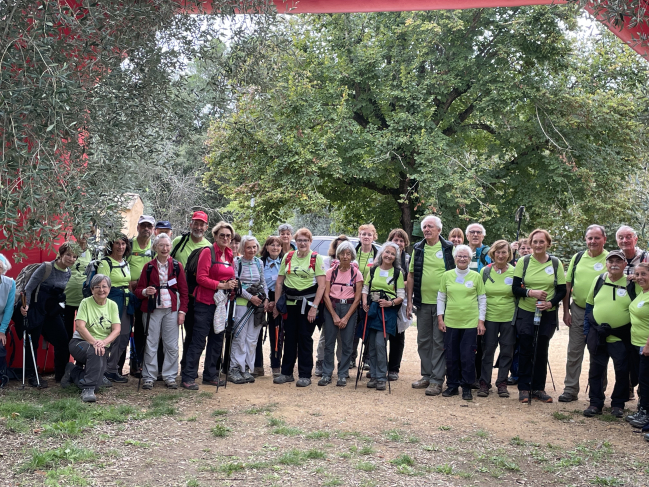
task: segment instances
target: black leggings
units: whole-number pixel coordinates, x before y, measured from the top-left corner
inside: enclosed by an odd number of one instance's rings
[[[60,381],[64,374],[65,368],[70,359],[70,354],[68,346],[69,340],[62,315],[46,316],[43,325],[28,332],[31,337],[34,349],[34,354],[47,353],[39,350],[39,342],[41,334],[45,340],[53,345],[54,351],[55,381]],[[36,373],[29,343],[29,338],[27,338],[25,360],[25,371],[27,377],[34,377]]]

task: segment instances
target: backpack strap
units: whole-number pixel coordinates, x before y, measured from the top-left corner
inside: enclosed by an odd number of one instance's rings
[[[490,276],[492,267],[492,264],[489,264],[484,267],[483,267],[482,271],[483,275],[482,276],[483,280],[483,284],[485,284],[487,280],[489,280],[493,283],[495,283],[494,279]]]
[[[595,298],[603,286],[605,282],[605,280],[608,274],[607,272],[604,273],[599,275],[595,284],[593,292],[593,299]]]
[[[295,252],[296,251],[292,250],[287,253],[285,264],[286,273],[289,274],[290,274],[291,270],[291,261],[293,256]]]
[[[52,262],[48,262],[43,263],[45,264],[45,269],[44,274],[42,278],[34,292],[33,297],[34,295],[34,302],[37,302],[38,296],[40,289],[42,283],[49,278],[52,272],[53,266]]]
[[[182,237],[178,244],[178,246],[174,248],[170,254],[172,258],[175,258],[178,252],[182,252],[187,244],[188,241],[190,237],[190,232],[182,233]]]
[[[310,260],[309,267],[310,268],[315,272],[315,268],[317,256],[318,255],[317,252],[312,252]]]
[[[553,271],[554,275],[554,287],[556,293],[556,291],[558,277],[557,273],[558,273],[559,260],[558,258],[554,256],[550,256],[550,258],[552,262]]]
[[[523,269],[521,281],[524,287],[524,281],[527,269],[528,268],[531,256],[532,255],[527,255],[523,257]]]
[[[575,256],[573,264],[572,269],[570,280],[571,283],[574,287],[574,280],[576,268],[579,262],[583,256],[585,252],[586,251],[581,251],[574,255]]]

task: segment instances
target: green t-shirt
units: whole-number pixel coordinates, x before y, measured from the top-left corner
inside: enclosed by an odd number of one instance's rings
[[[596,257],[590,257],[587,251],[583,254],[575,270],[574,279],[572,283],[572,297],[574,302],[581,308],[585,308],[587,297],[594,279],[606,271],[606,256],[609,252],[605,250]],[[577,253],[571,259],[566,275],[567,283],[571,279],[575,260]]]
[[[128,286],[131,279],[130,269],[128,263],[123,260],[121,264],[111,257],[108,256],[102,259],[97,269],[97,274],[107,275],[111,280],[111,287],[120,287],[127,291]],[[105,259],[109,259],[111,260],[113,268],[111,273],[110,268]],[[126,306],[128,303],[128,296],[125,301]]]
[[[478,296],[485,294],[485,287],[481,275],[476,272],[471,270],[463,277],[458,276],[455,269],[444,272],[442,277],[439,291],[446,294],[446,303],[444,315],[444,321],[447,327],[461,329],[478,328],[479,313]]]
[[[357,260],[359,267],[359,269],[364,276],[366,270],[372,266],[374,262],[374,252],[373,248],[369,253],[363,253],[360,247],[357,253]]]
[[[132,251],[127,260],[129,264],[131,275],[131,280],[138,281],[145,265],[153,258],[152,243],[151,238],[145,248],[140,248],[136,238],[133,238],[132,243]]]
[[[531,254],[523,285],[528,289],[545,291],[547,294],[547,302],[553,298],[555,293],[554,284],[554,270],[552,264],[552,259],[548,258],[546,263],[541,264]],[[519,299],[519,307],[525,311],[536,312],[536,299],[532,297],[527,297]],[[563,264],[559,261],[558,266],[557,285],[566,284]],[[516,265],[514,277],[523,277],[524,258],[520,258]],[[555,310],[555,307],[550,310]]]
[[[489,277],[484,283],[487,302],[486,320],[494,322],[512,322],[515,309],[515,298],[512,291],[512,287],[515,268],[509,264],[506,271],[500,274],[496,272],[492,265]],[[480,273],[482,277],[486,267],[483,267]]]
[[[384,270],[378,267],[377,267],[372,278],[370,275],[371,268],[367,268],[364,274],[364,282],[370,285],[370,279],[372,279],[371,288],[368,292],[375,292],[384,291],[392,299],[396,299],[396,294],[393,280],[394,274],[394,268],[390,268],[389,270]],[[405,288],[403,272],[400,272],[397,280],[396,287],[397,290]]]
[[[192,251],[199,248],[207,247],[212,244],[204,237],[199,243],[194,243],[189,235],[189,239],[183,244],[184,246],[181,251],[177,252],[174,257],[178,261],[185,267],[187,263],[187,260]],[[176,247],[180,242],[183,236],[178,236],[173,240],[172,245],[172,249]]]
[[[647,345],[647,340],[649,337],[649,292],[639,292],[635,300],[630,304],[629,308],[631,323],[631,343],[635,346],[643,347]]]
[[[628,282],[624,274],[619,280],[612,282],[607,275],[604,283],[594,298],[594,289],[598,279],[599,278],[595,278],[592,283],[585,303],[594,306],[593,311],[593,317],[598,324],[607,323],[613,328],[624,326],[630,322],[630,317],[629,308],[631,300],[626,288]],[[607,343],[613,343],[621,340],[618,337],[607,336]],[[636,285],[636,294],[641,293],[641,288]],[[608,283],[616,287],[605,285]]]
[[[71,272],[71,276],[65,288],[66,300],[66,305],[75,307],[79,305],[83,298],[82,288],[86,278],[85,273],[86,267],[91,261],[91,254],[90,250],[85,250],[77,259],[74,265],[70,268]]]
[[[301,291],[316,285],[316,277],[326,275],[323,257],[319,254],[316,255],[315,266],[315,270],[310,267],[311,257],[312,252],[310,249],[308,253],[304,258],[298,258],[297,250],[293,254],[290,263],[289,271],[287,273],[286,260],[290,252],[283,257],[278,275],[285,276],[283,286],[295,289]],[[295,301],[287,300],[287,304],[295,304]]]
[[[440,241],[433,246],[424,245],[424,261],[421,288],[421,302],[424,304],[437,304],[437,294],[439,290],[442,277],[446,271],[443,252]],[[414,254],[410,260],[409,271],[410,273],[414,272]]]
[[[98,340],[104,340],[110,335],[112,328],[112,324],[120,322],[117,304],[109,298],[104,305],[100,306],[92,296],[82,300],[78,310],[76,319],[86,322],[86,328],[93,337]],[[83,339],[77,330],[72,338]]]

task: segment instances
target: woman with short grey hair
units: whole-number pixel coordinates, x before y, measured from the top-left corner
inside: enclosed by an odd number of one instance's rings
[[[294,230],[292,226],[287,223],[283,223],[278,228],[278,235],[282,243],[282,254],[285,255],[292,250],[297,250],[296,246],[291,242],[293,235]]]

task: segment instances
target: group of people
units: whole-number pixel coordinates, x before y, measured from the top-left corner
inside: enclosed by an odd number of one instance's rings
[[[649,425],[649,255],[637,248],[637,234],[626,225],[616,231],[617,249],[607,253],[605,228],[595,224],[588,227],[585,234],[586,249],[573,255],[566,274],[563,263],[549,252],[553,240],[545,229],[537,229],[516,243],[497,239],[490,247],[483,243],[487,233],[480,223],[471,223],[464,232],[456,227],[443,239],[441,219],[431,215],[421,221],[423,239],[412,246],[404,229],[393,229],[384,245],[375,244],[378,236],[372,224],[360,226],[357,244],[343,234],[332,241],[327,256],[311,251],[313,236],[306,227],[295,231],[285,223],[261,245],[253,235],[237,236],[231,224],[221,221],[212,228],[213,245],[205,238],[209,217],[199,210],[192,215],[189,232],[172,240],[170,225],[142,215],[135,238],[120,237],[109,242],[94,274],[85,271],[91,263],[86,235],[60,246],[57,260],[40,265],[25,287],[26,304],[19,309],[29,323],[34,342],[42,334],[55,347],[55,380],[65,386],[75,382],[82,390],[83,401],[94,401],[96,388],[129,381],[121,371],[133,328],[130,374],[141,375],[144,389],[151,389],[160,378],[168,388],[178,388],[178,326],[184,332],[180,386],[196,391],[200,357],[206,351],[201,383],[205,385],[245,384],[264,374],[262,345],[267,337],[274,384],[296,382],[296,387],[309,387],[314,369],[314,330],[321,327],[314,371],[320,386],[331,385],[336,370],[336,386],[346,386],[361,346],[359,365],[368,369],[368,387],[381,391],[398,378],[407,329],[416,313],[421,378],[411,384],[429,396],[473,398],[474,389],[481,398],[491,394],[493,369],[497,368],[495,387],[499,397],[509,397],[508,385],[517,383],[520,403],[554,401],[545,391],[549,343],[559,326],[558,309],[563,301],[563,322],[570,328],[564,392],[558,398],[562,403],[577,400],[584,351],[587,346],[591,357],[588,375],[590,404],[584,416],[602,414],[609,356],[615,367],[615,384],[611,398],[611,414],[622,418],[625,402],[634,398],[634,387],[639,385],[638,411],[626,418],[636,427]],[[0,300],[11,301],[11,278],[0,281]],[[0,324],[0,345],[5,343],[6,311]],[[34,386],[35,371],[26,360],[29,383]],[[83,299],[83,286],[88,287],[92,295]],[[516,380],[509,377],[517,361]]]

